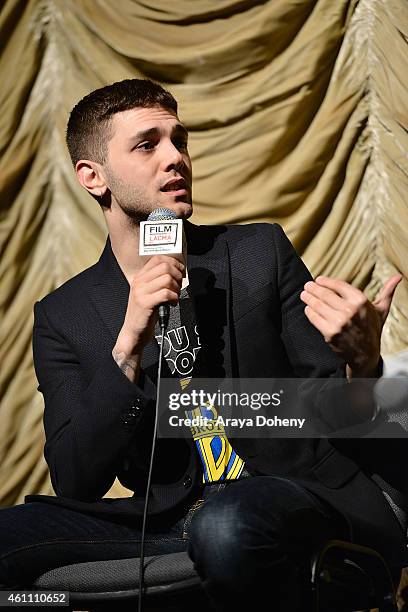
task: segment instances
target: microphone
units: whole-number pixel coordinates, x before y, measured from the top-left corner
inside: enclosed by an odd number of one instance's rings
[[[156,254],[175,255],[183,255],[183,245],[184,241],[183,232],[183,223],[181,219],[178,219],[176,214],[173,210],[165,208],[157,208],[150,213],[146,221],[140,222],[139,254],[151,256]],[[162,330],[166,328],[169,317],[169,303],[163,303],[158,306],[159,324]]]
[[[170,220],[177,219],[177,215],[176,214],[173,210],[166,208],[155,208],[149,215],[147,219],[147,221],[166,221]]]
[[[139,255],[150,256],[157,254],[173,255],[179,259],[183,254],[184,237],[183,232],[183,223],[171,209],[163,208],[157,208],[150,213],[147,220],[140,223]],[[169,319],[169,303],[159,304],[158,311],[161,336],[157,383],[157,388],[154,426],[150,460],[143,516],[139,568],[139,588],[138,611],[142,611],[142,604],[144,576],[144,551],[145,531],[148,512],[149,494],[151,487],[151,481],[157,433],[159,403],[161,380],[161,366],[163,359],[164,333]]]

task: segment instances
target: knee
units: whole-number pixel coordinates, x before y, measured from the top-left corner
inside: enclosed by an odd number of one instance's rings
[[[214,503],[208,502],[197,511],[191,523],[188,552],[203,583],[204,588],[212,601],[220,603],[226,601],[229,605],[224,609],[232,609],[231,601],[235,602],[235,609],[250,609],[254,601],[261,603],[263,595],[254,595],[255,584],[257,593],[268,593],[274,583],[287,594],[289,590],[284,587],[286,577],[292,575],[281,536],[280,517],[269,513],[268,520],[259,517],[257,513],[252,513],[234,500],[220,498]]]
[[[226,502],[222,504],[218,503],[212,503],[209,501],[197,511],[191,523],[189,548],[193,559],[202,559],[207,557],[213,559],[235,554],[239,548],[239,543],[242,538],[242,534],[244,530],[244,525],[241,519],[239,511],[235,504]]]
[[[199,573],[237,576],[241,571],[243,567],[255,567],[264,559],[266,553],[272,561],[275,552],[280,550],[280,517],[269,515],[268,520],[240,504],[233,496],[220,496],[210,500],[197,511],[191,523],[188,551]]]

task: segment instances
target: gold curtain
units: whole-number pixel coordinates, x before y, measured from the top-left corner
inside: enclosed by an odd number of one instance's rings
[[[171,0],[5,0],[0,16],[0,179],[1,187],[0,210],[0,394],[1,424],[0,449],[0,504],[20,503],[26,493],[52,491],[43,457],[42,399],[36,388],[31,352],[32,310],[34,302],[98,259],[106,232],[99,207],[77,184],[63,140],[68,113],[77,100],[93,89],[124,78],[145,76],[159,81],[179,99],[181,118],[190,130],[194,175],[195,223],[209,223],[269,221],[281,223],[314,275],[320,272],[342,278],[374,295],[385,278],[398,270],[408,275],[407,241],[408,213],[404,198],[407,188],[408,113],[407,74],[408,7],[405,0]],[[398,287],[383,339],[383,352],[392,353],[408,346],[407,282]]]

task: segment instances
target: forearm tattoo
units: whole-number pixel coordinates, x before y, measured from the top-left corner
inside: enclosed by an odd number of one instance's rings
[[[124,374],[131,380],[133,380],[138,369],[138,365],[137,361],[130,358],[123,352],[119,352],[113,351],[112,355],[115,361]]]

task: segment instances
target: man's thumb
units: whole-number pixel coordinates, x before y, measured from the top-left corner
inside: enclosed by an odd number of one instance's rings
[[[384,284],[382,288],[376,298],[373,302],[373,304],[376,309],[380,314],[384,322],[389,312],[393,296],[396,288],[401,281],[403,277],[401,274],[396,274],[388,279]]]

